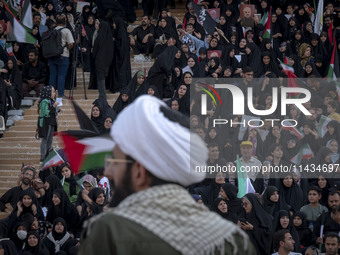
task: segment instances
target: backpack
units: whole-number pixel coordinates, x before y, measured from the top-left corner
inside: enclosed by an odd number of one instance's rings
[[[63,52],[65,46],[67,45],[62,46],[62,35],[61,30],[65,28],[62,28],[57,30],[55,29],[48,31],[42,38],[42,43],[41,41],[42,49],[42,54],[44,58],[48,59],[48,58],[60,56]]]

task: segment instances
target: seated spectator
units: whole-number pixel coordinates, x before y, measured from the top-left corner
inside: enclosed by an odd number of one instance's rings
[[[38,232],[36,231],[29,231],[27,235],[27,237],[24,249],[22,251],[23,254],[26,254],[26,252],[35,255],[48,255],[50,254],[43,244]]]
[[[64,251],[65,253],[69,254],[69,250],[73,247],[77,245],[78,241],[76,239],[72,238],[70,234],[67,230],[67,225],[66,221],[62,218],[59,217],[54,220],[52,230],[43,241],[44,246],[48,249],[50,255],[59,254],[60,251]]]
[[[92,189],[97,187],[97,182],[95,178],[92,175],[88,174],[84,176],[82,180],[82,186],[83,190],[78,193],[76,204],[79,215],[81,215],[82,205],[85,201],[89,202],[90,200],[88,196],[88,194]]]
[[[136,27],[130,34],[129,36],[130,40],[130,44],[132,48],[135,55],[137,55],[141,53],[145,53],[145,56],[148,57],[150,53],[152,53],[154,45],[155,45],[155,39],[154,37],[155,29],[153,24],[151,24],[150,19],[146,14],[142,18],[142,22],[140,26]]]
[[[51,175],[46,178],[44,185],[45,191],[46,189],[45,195],[42,199],[42,206],[49,208],[52,204],[53,191],[57,189],[63,188],[59,179],[56,175]]]
[[[315,236],[309,227],[306,220],[306,216],[303,212],[299,211],[294,214],[292,218],[293,218],[293,224],[295,228],[298,233],[301,247],[302,251],[306,249],[309,246],[314,244],[316,238],[315,237]]]
[[[216,198],[214,202],[214,208],[213,206],[214,211],[220,215],[221,217],[225,219],[234,222],[232,223],[237,223],[238,219],[237,215],[229,211],[228,208],[227,201],[222,198]]]
[[[29,92],[33,90],[36,92],[36,97],[39,97],[41,88],[45,86],[46,85],[47,77],[47,68],[46,64],[38,60],[39,55],[37,50],[31,50],[29,53],[29,62],[25,63],[23,67],[22,74],[23,85],[24,95],[26,97],[30,96]]]
[[[1,239],[0,242],[0,254],[9,255],[17,255],[19,254],[16,249],[15,245],[12,240],[5,239]]]
[[[70,166],[67,162],[58,167],[61,169],[61,175],[65,178],[64,181],[62,181],[63,188],[67,195],[71,203],[75,203],[77,199],[78,193],[80,192],[80,188],[71,170],[70,171]]]
[[[237,215],[244,212],[241,199],[237,198],[238,188],[234,185],[230,183],[225,183],[221,185],[221,186],[219,194],[224,200],[225,198],[228,207],[228,211],[229,211]]]
[[[97,172],[97,179],[99,180],[98,184],[98,188],[99,187],[104,190],[104,193],[107,199],[111,196],[110,191],[111,193],[110,184],[108,179],[105,175],[104,177],[104,168],[99,168]]]
[[[27,222],[21,221],[22,222],[18,222],[8,236],[14,243],[17,250],[17,252],[19,252],[24,248],[27,237],[27,233],[29,230],[29,225]]]

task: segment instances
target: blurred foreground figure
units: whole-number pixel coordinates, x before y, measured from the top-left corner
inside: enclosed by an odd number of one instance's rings
[[[196,202],[183,187],[202,181],[205,177],[205,173],[194,173],[195,166],[204,166],[208,156],[208,151],[200,137],[196,134],[191,134],[189,128],[189,119],[180,113],[172,111],[168,106],[157,98],[145,95],[139,98],[119,115],[111,129],[111,135],[115,143],[113,151],[113,157],[106,159],[105,175],[114,181],[115,187],[115,192],[111,202],[111,208],[102,214],[92,218],[88,225],[81,242],[79,254],[85,255],[98,254],[149,254],[240,254],[244,255],[256,253],[245,232],[234,224],[222,218]]]

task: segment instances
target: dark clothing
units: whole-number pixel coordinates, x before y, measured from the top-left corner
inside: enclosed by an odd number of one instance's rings
[[[12,208],[16,208],[17,202],[19,201],[21,193],[23,190],[21,186],[17,186],[8,190],[0,199],[0,210],[4,212],[7,207],[6,208],[6,204],[9,203],[11,204]]]
[[[22,80],[24,83],[28,83],[28,80],[34,79],[34,80],[39,82],[37,83],[41,83],[46,84],[47,76],[47,67],[45,63],[38,61],[37,65],[35,66],[34,66],[29,62],[24,64],[22,72]]]
[[[151,34],[153,35],[155,32],[155,28],[152,24],[149,26],[144,30],[142,26],[139,26],[134,29],[129,35],[136,36],[135,45],[133,46],[131,46],[133,50],[136,55],[141,53],[145,53],[147,55],[152,52],[152,50],[155,44],[155,39],[152,35],[148,37],[148,42],[144,43],[142,42],[144,38],[147,34]]]

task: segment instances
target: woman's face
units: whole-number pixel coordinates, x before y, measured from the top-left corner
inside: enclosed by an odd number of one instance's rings
[[[109,117],[105,119],[104,125],[105,129],[110,129],[112,125],[113,121],[112,121],[111,117]]]
[[[145,76],[141,75],[137,78],[137,83],[140,85],[142,85],[144,81],[144,77]]]
[[[295,35],[295,39],[298,40],[302,39],[301,38],[301,34],[300,33],[296,33]]]
[[[226,20],[224,16],[220,16],[220,17],[219,21],[220,25],[224,25],[226,22]]]
[[[182,97],[186,94],[187,90],[187,87],[184,85],[182,85],[179,87],[178,94],[181,98]]]
[[[149,88],[147,92],[147,94],[153,96],[155,92],[154,89],[150,88]]]
[[[171,109],[175,111],[178,111],[179,109],[179,104],[177,100],[173,100],[171,103]]]
[[[189,51],[188,46],[184,44],[182,45],[182,49],[184,53],[188,53]]]
[[[94,23],[94,20],[92,16],[91,15],[88,19],[88,24],[91,25]]]
[[[305,68],[307,74],[308,74],[312,73],[312,69],[313,70],[311,65],[306,65]]]
[[[218,40],[216,38],[212,38],[210,44],[211,47],[213,48],[217,47],[218,43]]]
[[[274,202],[275,203],[279,201],[279,195],[278,191],[274,191],[274,192],[270,197],[270,201]]]
[[[267,65],[270,63],[270,57],[268,56],[264,56],[263,58],[263,62],[266,66]]]
[[[232,59],[235,55],[235,51],[236,50],[232,49],[229,54],[229,55]]]
[[[334,127],[330,126],[328,126],[328,131],[330,135],[333,135],[335,130]]]
[[[187,72],[184,76],[184,82],[186,85],[190,85],[192,81],[192,76],[188,73]]]
[[[192,68],[193,67],[195,66],[195,62],[193,58],[189,58],[188,61],[188,66]]]
[[[297,24],[296,23],[294,19],[292,19],[289,21],[289,25],[292,27],[293,27]]]
[[[230,77],[232,74],[231,70],[228,68],[224,71],[224,76],[226,77]]]
[[[69,23],[70,23],[74,22],[72,20],[72,16],[69,14],[67,14],[67,18]]]
[[[311,48],[309,47],[305,50],[304,57],[310,57],[311,55]]]
[[[218,209],[223,213],[227,213],[228,211],[227,205],[225,201],[221,200],[218,205]]]
[[[122,96],[121,97],[123,102],[127,102],[129,97],[127,94],[122,94]]]
[[[34,27],[32,31],[33,36],[34,35],[36,35],[40,32],[39,31],[37,27]]]
[[[54,193],[52,197],[52,201],[54,205],[55,206],[56,206],[60,205],[61,201],[59,197],[55,194]]]
[[[247,199],[243,198],[242,199],[242,203],[244,210],[245,208],[246,213],[250,213],[252,210],[252,204]]]
[[[298,14],[302,16],[303,14],[304,16],[305,10],[302,8],[301,8],[298,10]]]
[[[274,158],[278,158],[281,159],[283,155],[283,152],[281,148],[277,146],[273,152],[270,154],[272,154]]]
[[[45,191],[46,190],[48,190],[50,186],[49,182],[46,181],[44,184]]]
[[[209,135],[211,139],[215,139],[217,134],[215,129],[213,128],[209,131]]]
[[[211,59],[211,67],[215,67],[216,64],[214,59]]]
[[[265,44],[266,49],[269,50],[271,49],[271,43],[269,42]]]
[[[92,109],[92,116],[96,118],[100,116],[100,111],[98,107],[96,106],[95,105]]]
[[[66,178],[70,178],[71,176],[71,170],[66,166],[64,166],[61,172],[62,176],[64,176]]]
[[[14,43],[13,48],[14,51],[17,52],[19,51],[19,45],[16,43]]]
[[[97,19],[95,22],[95,29],[98,30],[99,30],[100,23]]]
[[[242,38],[239,43],[239,47],[241,48],[245,48],[246,46],[246,40],[243,38]]]
[[[283,183],[285,187],[289,188],[291,187],[293,183],[293,179],[292,176],[289,175],[287,176],[283,179]]]
[[[30,247],[36,247],[38,244],[38,238],[34,235],[32,234],[28,236],[27,240]]]
[[[13,69],[13,66],[14,64],[12,60],[8,60],[8,63],[7,64],[9,69]]]
[[[295,60],[293,58],[289,58],[289,63],[292,67],[295,63]]]
[[[225,192],[221,186],[219,194],[223,199],[227,199],[228,201],[228,198]]]
[[[328,38],[324,35],[321,35],[320,38],[321,42],[325,43],[327,39]]]
[[[86,182],[84,182],[83,185],[86,190],[90,192],[93,188],[93,187],[90,183]]]
[[[47,8],[48,8],[49,11],[53,10],[53,5],[52,4],[48,4]]]
[[[267,96],[266,100],[265,101],[265,105],[271,105],[272,103],[272,96]]]
[[[329,154],[325,156],[324,161],[327,163],[331,163],[331,153],[329,153]]]
[[[333,141],[329,144],[329,149],[330,149],[332,153],[337,153],[338,151],[338,144],[335,140]]]
[[[105,196],[102,192],[96,199],[95,203],[99,205],[103,205],[105,201]]]
[[[327,184],[327,180],[322,176],[319,176],[318,179],[318,185],[321,189],[325,188]]]
[[[177,67],[175,68],[176,76],[177,77],[179,77],[181,73],[180,69]]]
[[[225,12],[227,17],[231,17],[232,13],[231,10],[227,9],[226,12]]]
[[[59,234],[63,233],[64,229],[64,227],[62,223],[60,222],[58,222],[55,226],[55,232]]]
[[[161,19],[160,24],[161,27],[164,28],[166,27],[167,23],[165,19]]]
[[[275,137],[276,136],[280,134],[280,130],[278,126],[274,126],[272,129],[272,133]]]
[[[280,224],[283,229],[286,229],[288,227],[289,223],[289,218],[288,216],[284,216],[280,218]]]
[[[180,59],[181,55],[181,51],[179,49],[175,55],[175,58],[178,59]],[[182,48],[183,50],[183,47]]]
[[[28,195],[24,195],[22,201],[23,205],[26,207],[30,207],[32,204],[32,198]]]

